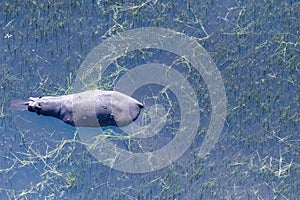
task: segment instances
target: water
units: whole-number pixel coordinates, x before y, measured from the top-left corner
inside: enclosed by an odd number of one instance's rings
[[[298,199],[300,188],[299,174],[300,170],[299,103],[299,22],[300,4],[296,1],[222,1],[178,1],[119,2],[103,1],[40,2],[36,1],[2,1],[0,16],[1,31],[0,82],[1,105],[0,114],[0,199]],[[193,36],[208,51],[219,70],[224,83],[228,103],[226,120],[218,142],[205,158],[200,158],[198,154],[205,137],[211,115],[209,90],[203,78],[177,55],[163,50],[147,49],[131,52],[118,58],[104,74],[100,82],[94,83],[102,89],[113,89],[115,80],[137,65],[152,63],[162,63],[175,69],[185,76],[193,87],[197,97],[200,114],[198,132],[189,148],[180,158],[163,169],[146,173],[130,173],[116,170],[100,162],[87,150],[74,127],[70,127],[57,119],[44,117],[24,111],[10,110],[10,100],[46,95],[59,95],[71,93],[73,84],[82,63],[88,54],[99,44],[114,34],[142,27],[162,27]],[[150,84],[138,89],[132,96],[146,103],[146,108],[159,102],[169,113],[166,124],[155,137],[128,140],[118,128],[113,129],[117,137],[110,140],[120,148],[137,152],[150,152],[161,148],[173,140],[182,118],[179,98],[170,90],[156,84]],[[145,110],[137,121],[143,123],[143,113],[146,120],[150,117]]]

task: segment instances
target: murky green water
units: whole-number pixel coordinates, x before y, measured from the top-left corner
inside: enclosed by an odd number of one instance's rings
[[[1,43],[0,64],[0,98],[0,199],[296,199],[300,194],[300,143],[299,102],[300,86],[299,57],[300,4],[296,1],[209,1],[139,1],[135,3],[128,1],[73,1],[68,2],[42,1],[1,1],[0,6]],[[118,33],[142,27],[159,27],[173,30],[195,38],[209,53],[219,70],[224,83],[228,103],[226,120],[218,142],[205,158],[200,158],[198,154],[205,137],[211,115],[209,91],[202,76],[181,60],[179,56],[162,50],[148,49],[130,52],[119,57],[104,74],[102,80],[95,84],[102,89],[113,89],[115,80],[137,65],[149,63],[162,63],[183,74],[194,88],[201,113],[199,123],[198,132],[189,148],[180,158],[163,169],[146,173],[131,173],[118,171],[103,164],[92,156],[82,142],[75,129],[53,118],[44,117],[25,111],[15,111],[10,109],[10,99],[26,99],[32,96],[71,94],[74,81],[82,63],[88,54],[95,47],[106,39]],[[116,136],[112,141],[120,148],[140,153],[153,151],[161,148],[172,141],[182,119],[178,97],[164,86],[151,84],[139,89],[134,96],[148,105],[159,103],[169,110],[168,118],[160,134],[146,139],[128,140],[119,129],[113,129]],[[138,122],[147,122],[147,112],[143,112]]]

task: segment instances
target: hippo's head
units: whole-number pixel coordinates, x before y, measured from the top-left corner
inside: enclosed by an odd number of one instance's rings
[[[39,115],[40,115],[40,112],[42,108],[41,105],[41,100],[40,102],[41,97],[36,98],[30,97],[26,103],[24,104],[28,106],[27,109],[28,107],[28,111],[35,112]]]

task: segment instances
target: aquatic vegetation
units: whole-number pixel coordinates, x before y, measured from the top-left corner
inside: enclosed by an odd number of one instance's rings
[[[0,23],[2,28],[0,62],[0,131],[0,199],[185,199],[295,199],[300,195],[299,191],[300,181],[297,175],[300,171],[299,105],[299,62],[299,20],[300,4],[296,1],[212,1],[160,1],[152,0],[131,2],[127,1],[93,1],[87,2],[76,0],[66,2],[38,1],[4,1],[0,3]],[[150,63],[161,63],[184,74],[195,90],[200,112],[200,126],[192,144],[183,156],[163,169],[149,173],[135,174],[117,171],[100,163],[91,155],[77,130],[54,120],[43,119],[37,124],[33,115],[12,111],[9,107],[11,99],[25,99],[31,96],[71,94],[74,89],[73,84],[82,63],[89,52],[107,38],[135,28],[152,26],[167,28],[194,37],[210,54],[221,73],[225,86],[228,105],[225,127],[217,144],[207,157],[200,159],[197,155],[205,137],[211,113],[209,92],[201,74],[197,73],[186,59],[168,52],[151,48],[129,52],[125,55],[112,56],[115,60],[101,77],[93,69],[84,76],[92,78],[89,83],[81,82],[86,89],[114,89],[116,82],[131,69],[138,65]],[[89,149],[97,149],[100,143],[106,140],[113,142],[117,147],[134,152],[149,152],[161,148],[172,141],[180,124],[180,104],[168,86],[150,84],[139,88],[135,94],[146,106],[158,103],[166,110],[161,116],[164,126],[158,124],[157,129],[163,127],[161,133],[148,138],[135,138],[131,135],[125,135],[118,129],[104,129],[101,134],[95,134],[93,143],[89,144]],[[141,113],[141,124],[146,125],[151,123],[151,116],[160,112],[161,106],[148,112]],[[113,164],[115,160],[108,157],[109,162]],[[148,95],[139,95],[143,90]]]

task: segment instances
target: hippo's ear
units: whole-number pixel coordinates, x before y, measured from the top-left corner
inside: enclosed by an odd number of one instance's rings
[[[35,112],[39,115],[41,114],[40,110],[42,109],[41,104],[42,103],[38,103],[36,106]]]

